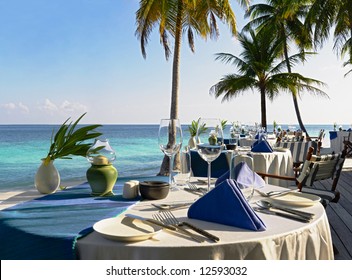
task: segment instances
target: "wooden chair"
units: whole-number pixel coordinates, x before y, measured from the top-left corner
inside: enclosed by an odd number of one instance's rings
[[[343,142],[344,145],[346,150],[346,157],[352,157],[352,131],[350,131],[347,137],[345,135]]]
[[[338,182],[345,159],[346,153],[346,147],[340,154],[331,154],[319,156],[313,154],[314,148],[310,146],[306,159],[303,164],[300,174],[297,178],[293,177],[273,175],[271,174],[257,173],[264,178],[269,177],[287,180],[295,182],[299,192],[314,194],[320,197],[325,208],[329,202],[338,202],[340,195],[337,189]],[[326,189],[320,188],[313,182],[331,179],[332,181],[331,189]]]

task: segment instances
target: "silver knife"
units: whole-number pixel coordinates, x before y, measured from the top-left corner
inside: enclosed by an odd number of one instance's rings
[[[125,214],[125,216],[131,218],[139,220],[148,222],[161,227],[164,228],[174,231],[177,231],[177,229],[176,227],[171,225],[167,225],[157,220],[151,219],[152,218],[147,218],[139,216],[132,214]]]
[[[258,212],[264,213],[266,214],[275,215],[291,219],[302,222],[308,223],[312,220],[311,219],[305,218],[301,216],[298,216],[293,214],[277,212],[272,210],[270,210],[254,207],[253,209]]]
[[[187,222],[183,222],[180,224],[187,226],[191,229],[216,242],[220,241],[220,238],[200,228],[194,225]]]
[[[313,218],[316,215],[313,213],[302,211],[296,209],[286,208],[288,207],[277,206],[276,204],[272,203],[272,207],[271,208],[277,209],[293,214],[301,216],[306,218],[309,219]]]

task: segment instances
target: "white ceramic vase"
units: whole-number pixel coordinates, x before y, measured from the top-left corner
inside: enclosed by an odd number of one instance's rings
[[[42,160],[42,162],[36,173],[35,178],[35,186],[40,193],[45,194],[49,194],[53,193],[59,188],[60,182],[60,176],[58,171],[54,165],[54,161],[52,160],[47,164],[45,164],[45,160]]]

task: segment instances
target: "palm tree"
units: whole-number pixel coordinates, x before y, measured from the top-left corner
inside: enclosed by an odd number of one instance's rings
[[[170,57],[171,51],[169,40],[170,35],[174,40],[172,76],[171,105],[170,110],[170,118],[178,118],[178,108],[180,69],[180,53],[181,49],[182,35],[187,35],[188,43],[193,53],[195,51],[194,40],[194,35],[199,35],[205,39],[208,37],[213,38],[217,38],[219,34],[216,17],[228,25],[232,34],[236,35],[236,19],[229,0],[215,0],[211,1],[205,0],[140,0],[140,7],[136,14],[136,20],[137,26],[136,33],[141,44],[142,55],[146,58],[146,47],[150,35],[154,27],[158,25],[159,29],[160,41],[164,48],[166,60]],[[160,170],[160,174],[167,174],[168,166],[168,157],[165,156]],[[248,4],[248,0],[237,0],[243,6]]]
[[[282,39],[274,38],[272,33],[267,29],[263,29],[257,33],[252,30],[249,31],[249,36],[242,32],[239,36],[239,41],[243,50],[239,57],[228,53],[221,53],[217,54],[216,59],[226,63],[232,63],[237,69],[239,74],[230,74],[225,76],[216,84],[211,87],[210,94],[217,98],[222,96],[222,101],[229,101],[233,98],[245,93],[250,89],[256,90],[260,93],[261,107],[261,123],[262,127],[267,127],[266,110],[266,98],[273,100],[281,91],[285,91],[295,95],[299,91],[306,90],[318,95],[327,96],[325,92],[316,87],[312,86],[314,84],[320,86],[325,85],[317,80],[305,77],[297,73],[282,72],[286,65],[286,61],[277,61],[282,53]],[[287,57],[291,66],[305,58],[305,53],[300,53]]]
[[[266,4],[258,4],[250,6],[245,16],[253,18],[244,28],[244,30],[253,29],[255,26],[259,30],[264,29],[262,28],[268,29],[279,38],[282,43],[283,53],[285,59],[288,72],[291,73],[292,71],[289,58],[289,43],[293,41],[303,54],[305,49],[313,47],[307,28],[305,26],[303,21],[308,11],[308,1],[300,0],[302,1],[292,0],[268,0]],[[306,134],[309,139],[309,136],[303,122],[299,108],[298,102],[298,98],[300,95],[300,91],[294,91],[292,97],[297,119],[300,127]]]
[[[347,64],[352,63],[352,0],[313,0],[312,1],[306,21],[307,25],[313,34],[315,46],[322,46],[329,37],[330,36],[330,32],[334,27],[333,34],[334,45],[333,49],[342,57],[347,54],[348,58]],[[349,70],[345,76],[350,72]]]

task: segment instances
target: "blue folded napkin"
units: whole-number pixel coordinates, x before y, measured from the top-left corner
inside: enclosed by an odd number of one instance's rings
[[[218,178],[215,184],[216,186],[221,183],[227,179],[232,179],[236,181],[241,189],[246,187],[248,184],[248,178],[250,178],[250,176],[253,176],[252,173],[254,173],[254,183],[253,182],[254,188],[260,188],[264,187],[266,183],[265,183],[264,179],[255,172],[251,170],[251,168],[244,162],[240,162],[235,168],[233,174],[235,174],[235,178],[230,178],[230,171],[225,172],[223,175]]]
[[[209,192],[192,204],[188,211],[188,217],[190,218],[202,220],[246,229],[256,231],[263,231],[267,228],[264,223],[253,210],[244,197],[238,185],[235,180],[226,179]]]
[[[254,142],[251,151],[254,152],[262,152],[269,153],[273,152],[273,150],[268,142],[264,139],[263,140]]]
[[[336,138],[337,138],[337,132],[335,131],[330,131],[330,140],[332,140]]]

